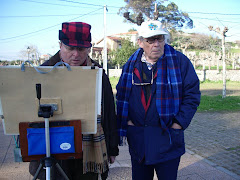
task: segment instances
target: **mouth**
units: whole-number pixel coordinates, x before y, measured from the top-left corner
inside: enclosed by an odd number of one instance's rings
[[[72,65],[79,65],[80,64],[80,60],[73,60],[71,61]]]
[[[80,62],[80,60],[72,60],[72,64],[73,62],[75,64]]]

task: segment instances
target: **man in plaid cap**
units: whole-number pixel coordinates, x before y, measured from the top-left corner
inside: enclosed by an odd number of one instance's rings
[[[149,180],[154,178],[154,169],[159,180],[176,180],[181,155],[185,153],[184,135],[184,131],[189,125],[195,113],[200,102],[199,80],[193,67],[189,59],[180,52],[177,51],[172,47],[164,42],[167,34],[160,22],[155,20],[151,20],[142,23],[138,31],[139,35],[138,43],[140,47],[129,59],[123,67],[121,76],[117,86],[117,117],[122,145],[125,135],[128,141],[132,165],[132,176],[133,180]]]
[[[106,180],[108,172],[108,162],[113,163],[119,152],[118,145],[118,138],[115,108],[113,92],[108,78],[104,71],[102,79],[102,116],[101,121],[98,121],[97,135],[83,135],[83,159],[78,159],[62,160],[58,162],[70,180],[78,180],[82,179],[91,180],[98,180],[98,174],[101,174],[102,178]],[[100,66],[97,62],[93,61],[88,55],[91,47],[91,35],[90,31],[91,27],[89,24],[81,22],[67,22],[62,24],[62,30],[59,31],[60,49],[56,54],[47,61],[42,64],[42,66],[53,66],[58,62],[62,61],[72,66]],[[31,162],[29,168],[30,173],[34,175],[40,162]],[[53,165],[53,175],[55,180],[64,179]],[[43,169],[37,178],[45,179],[45,172]],[[94,145],[96,143],[102,144],[100,146]]]

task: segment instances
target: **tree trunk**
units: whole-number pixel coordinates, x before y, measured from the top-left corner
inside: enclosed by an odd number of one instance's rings
[[[222,57],[223,61],[223,89],[222,98],[225,98],[226,96],[226,64],[225,60],[226,62],[225,57],[225,36],[223,33],[222,40],[222,53],[223,53]]]

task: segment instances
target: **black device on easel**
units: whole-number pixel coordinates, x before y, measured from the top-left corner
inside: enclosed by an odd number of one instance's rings
[[[40,101],[41,97],[41,84],[36,84],[36,90],[38,101],[39,99],[39,104],[38,117],[43,117],[45,121],[45,133],[46,151],[46,157],[42,159],[41,158],[40,164],[35,174],[33,180],[37,179],[38,175],[39,175],[40,171],[43,167],[43,165],[45,166],[46,170],[46,180],[50,180],[51,178],[51,168],[54,164],[55,165],[63,177],[67,180],[69,180],[69,179],[61,167],[55,160],[52,156],[51,158],[50,147],[50,142],[49,123],[49,119],[52,115],[53,116],[54,107],[51,105],[45,104],[41,105]]]

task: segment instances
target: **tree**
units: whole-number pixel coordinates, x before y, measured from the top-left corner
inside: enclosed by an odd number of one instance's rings
[[[220,49],[221,44],[221,40],[216,37],[217,38],[203,34],[196,33],[188,34],[181,31],[172,30],[170,31],[171,37],[171,45],[177,48],[178,49],[184,49],[201,50],[205,50],[213,52],[218,52]]]
[[[192,45],[191,36],[190,36],[187,34],[181,31],[177,31],[173,29],[173,30],[170,31],[171,37],[171,45],[175,47],[177,50],[181,50],[184,53],[187,48]]]
[[[38,61],[40,56],[40,52],[38,51],[38,47],[35,45],[30,45],[28,46],[26,45],[23,50],[20,51],[20,56],[24,59],[31,60],[33,61],[35,65],[38,65]],[[27,48],[29,47],[29,52],[28,52]],[[29,56],[29,59],[28,58]]]
[[[128,4],[124,7],[120,8],[119,13],[119,14],[123,14],[126,12],[131,11],[134,13],[130,15],[130,19],[134,20],[130,22],[134,22],[133,21],[137,22],[137,18],[139,14],[140,11],[143,15],[143,19],[156,19],[156,17],[158,17],[162,23],[170,29],[173,28],[180,28],[186,25],[186,27],[193,28],[193,22],[192,20],[187,13],[183,12],[179,10],[177,5],[173,2],[171,2],[165,6],[164,4],[163,6],[163,2],[167,2],[168,0],[161,1],[153,0],[123,0]],[[158,12],[154,13],[155,9],[155,2],[157,5],[157,11]]]
[[[127,31],[129,32],[138,31],[134,28],[132,28]]]
[[[220,50],[216,48],[219,47],[220,43],[219,39],[215,38],[214,38],[211,36],[210,36],[203,34],[193,34],[193,35],[191,39],[191,40],[193,44],[194,49],[206,50],[210,51],[214,51],[214,52],[218,50]]]
[[[126,39],[122,39],[121,42],[121,48],[119,48],[115,50],[113,50],[110,54],[112,57],[112,62],[114,65],[118,65],[122,66],[126,63],[129,58],[138,48],[138,47],[133,45],[133,44],[130,40]]]

